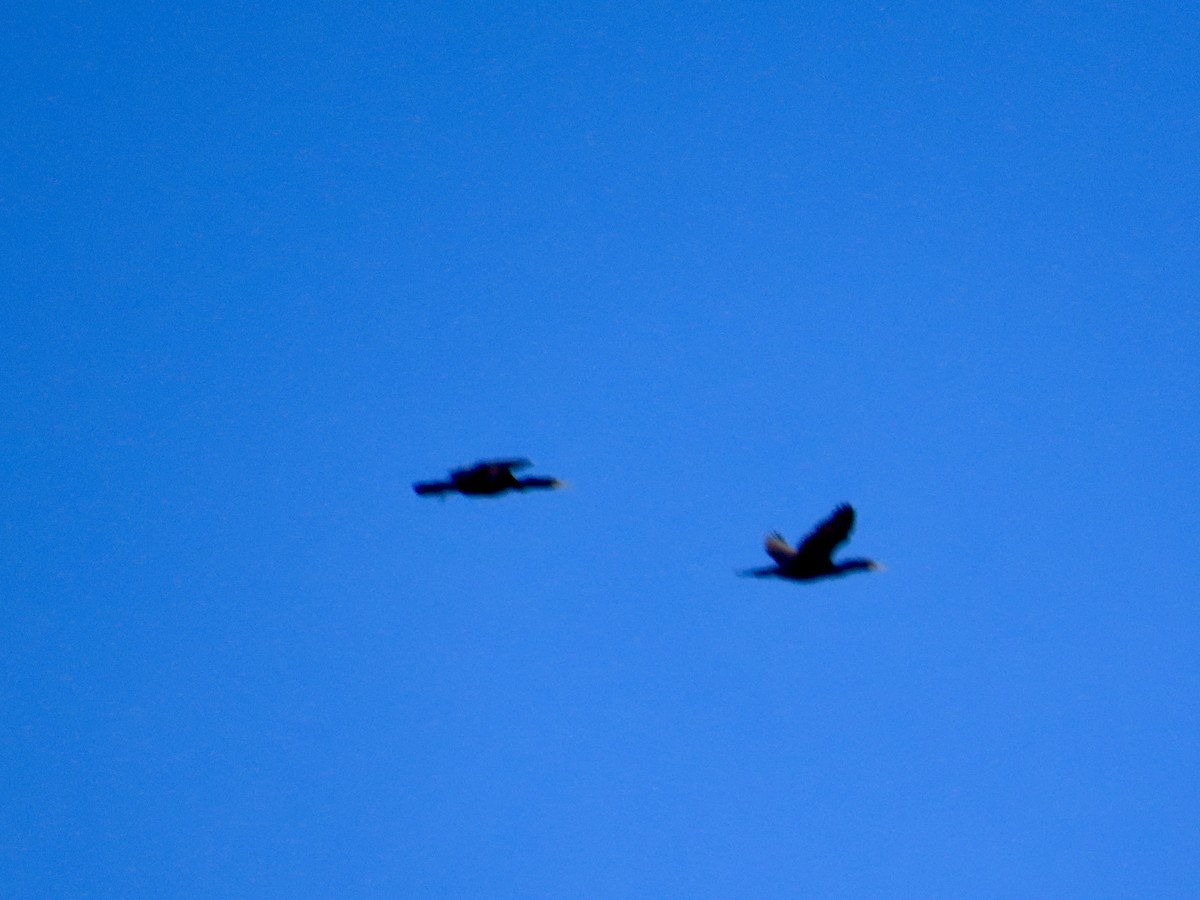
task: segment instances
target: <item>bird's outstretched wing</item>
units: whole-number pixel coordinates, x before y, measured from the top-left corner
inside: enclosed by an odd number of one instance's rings
[[[507,469],[511,471],[515,471],[527,468],[533,465],[531,460],[524,458],[518,458],[516,459],[506,459],[484,460],[477,462],[473,468],[477,469],[488,467],[499,467]]]
[[[784,538],[780,533],[774,532],[766,536],[765,543],[765,549],[767,553],[778,565],[783,565],[795,558],[797,552]]]
[[[815,527],[813,531],[801,542],[795,555],[805,559],[824,560],[829,559],[836,548],[847,540],[854,526],[855,514],[853,507],[848,504],[842,504],[836,508],[828,518]]]

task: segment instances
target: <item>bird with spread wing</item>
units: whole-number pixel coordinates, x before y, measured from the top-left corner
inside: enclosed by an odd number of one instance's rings
[[[882,565],[871,559],[857,558],[834,562],[831,556],[837,547],[847,541],[855,524],[855,510],[848,504],[841,504],[794,549],[778,531],[768,535],[765,541],[765,549],[776,565],[743,571],[739,574],[750,577],[776,577],[797,581],[806,581],[842,575],[857,571],[882,570]]]
[[[564,486],[564,482],[554,478],[535,476],[519,478],[514,472],[532,466],[531,460],[521,458],[480,461],[473,466],[452,470],[448,481],[415,483],[413,487],[416,494],[424,496],[440,496],[449,493],[458,493],[469,496],[496,496],[511,490],[522,491],[533,489],[554,489]]]

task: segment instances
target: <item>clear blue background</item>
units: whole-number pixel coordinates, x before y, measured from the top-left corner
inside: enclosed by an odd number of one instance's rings
[[[1196,459],[1200,456],[1200,12],[1186,4],[954,3],[554,4],[173,3],[121,7],[80,1],[19,4],[3,13],[0,363],[1,885],[13,897],[1194,897],[1200,894],[1200,613]],[[765,563],[760,537],[775,527],[795,539],[842,500],[860,510],[851,553],[882,559],[889,571],[807,586],[736,579],[734,570]],[[570,491],[480,501],[417,499],[409,484],[487,455],[519,455],[572,484]]]

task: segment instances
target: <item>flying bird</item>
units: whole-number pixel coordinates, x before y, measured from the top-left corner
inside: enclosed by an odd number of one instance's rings
[[[797,581],[806,581],[846,574],[857,571],[881,570],[883,566],[875,561],[863,558],[849,559],[835,563],[832,558],[833,551],[848,539],[855,523],[855,510],[848,504],[841,504],[794,549],[778,531],[768,535],[765,541],[765,550],[777,565],[743,571],[740,575],[752,577],[777,577]]]
[[[564,482],[551,478],[535,476],[519,478],[513,472],[533,465],[528,459],[484,460],[470,467],[451,470],[449,481],[437,482],[419,482],[412,485],[418,495],[443,495],[449,493],[458,493],[470,496],[493,496],[502,494],[510,490],[524,491],[530,489],[555,489],[563,486]]]

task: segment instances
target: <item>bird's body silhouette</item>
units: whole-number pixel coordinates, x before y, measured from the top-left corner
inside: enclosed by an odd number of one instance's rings
[[[470,467],[451,470],[449,482],[418,482],[413,485],[415,493],[422,496],[458,493],[469,496],[497,496],[511,490],[522,491],[532,489],[553,489],[563,486],[563,482],[553,478],[534,476],[519,478],[513,472],[533,465],[528,459],[483,460]]]
[[[806,581],[848,574],[852,572],[878,570],[882,568],[881,564],[869,559],[856,558],[834,563],[832,556],[834,550],[848,539],[855,523],[855,510],[848,504],[842,504],[794,548],[777,532],[768,535],[765,542],[766,551],[777,565],[742,571],[740,575],[752,577],[776,577],[797,581]]]

